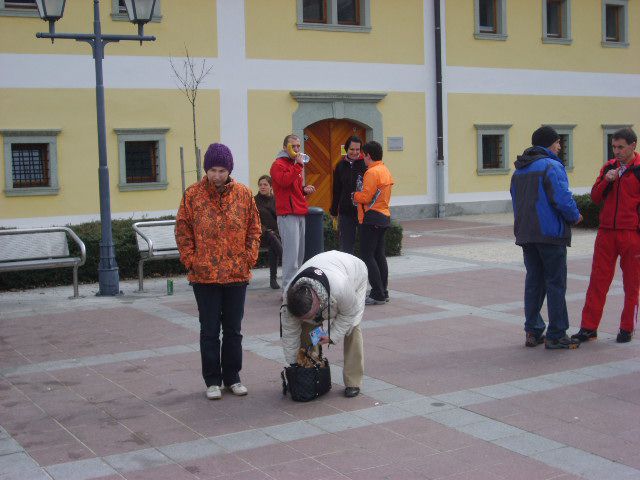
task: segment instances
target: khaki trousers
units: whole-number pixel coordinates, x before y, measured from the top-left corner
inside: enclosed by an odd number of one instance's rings
[[[345,387],[357,387],[361,389],[364,372],[363,340],[360,325],[356,325],[349,334],[344,337],[343,344],[344,359],[343,376],[343,380]],[[309,334],[316,326],[306,322],[302,322],[301,346],[309,348],[311,345]]]

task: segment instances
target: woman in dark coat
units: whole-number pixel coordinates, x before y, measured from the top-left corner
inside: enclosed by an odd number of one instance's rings
[[[259,212],[262,228],[261,246],[269,247],[270,285],[272,289],[281,289],[276,279],[278,263],[282,256],[282,245],[278,229],[275,205],[275,199],[273,195],[271,176],[264,175],[259,178],[258,183],[259,192],[255,196],[255,202]]]

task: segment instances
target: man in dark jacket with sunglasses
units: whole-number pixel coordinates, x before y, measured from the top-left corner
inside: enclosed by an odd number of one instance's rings
[[[338,217],[339,249],[345,253],[354,254],[358,221],[357,208],[353,204],[351,193],[358,190],[358,181],[361,184],[367,168],[361,153],[362,141],[358,136],[350,136],[344,146],[346,153],[342,160],[338,162],[334,171],[332,193],[332,204],[330,210],[331,216]]]
[[[566,332],[569,326],[566,302],[567,248],[571,242],[571,226],[580,222],[582,217],[572,196],[564,166],[558,155],[561,148],[559,134],[551,127],[545,126],[536,130],[532,136],[532,146],[524,151],[515,162],[516,170],[512,176],[510,192],[513,206],[515,243],[522,247],[526,272],[524,299],[526,346],[531,347],[544,343],[547,349],[573,349],[578,347],[580,342],[567,336]],[[546,296],[549,322],[545,339],[545,322],[539,314]]]

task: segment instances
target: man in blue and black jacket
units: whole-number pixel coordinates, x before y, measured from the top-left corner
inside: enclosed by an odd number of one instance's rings
[[[536,130],[532,136],[532,146],[524,151],[515,162],[516,170],[512,176],[510,190],[514,213],[514,225],[515,243],[522,247],[526,272],[524,299],[526,346],[534,347],[544,342],[547,349],[576,349],[580,342],[567,336],[566,332],[569,326],[566,302],[567,248],[571,242],[571,226],[583,220],[572,195],[562,160],[557,156],[561,148],[559,134],[551,127],[545,126]],[[545,323],[540,313],[546,295],[549,321],[545,339]]]

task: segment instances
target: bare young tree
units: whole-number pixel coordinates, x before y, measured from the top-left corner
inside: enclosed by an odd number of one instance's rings
[[[198,156],[197,129],[196,110],[196,101],[199,86],[204,79],[211,71],[213,66],[207,64],[206,59],[198,62],[190,56],[188,49],[185,44],[185,56],[180,65],[176,65],[172,57],[168,58],[175,77],[178,88],[184,93],[192,107],[193,138],[194,146],[194,153],[197,162]],[[198,168],[197,175],[198,181],[201,177],[201,173]]]

